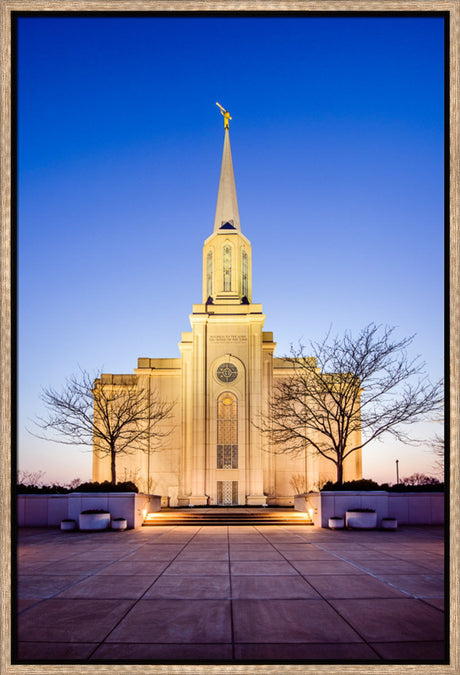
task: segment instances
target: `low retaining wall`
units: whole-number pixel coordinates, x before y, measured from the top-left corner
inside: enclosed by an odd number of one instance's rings
[[[435,525],[444,523],[444,493],[426,492],[397,492],[375,491],[325,491],[317,493],[309,493],[302,495],[296,495],[294,499],[296,510],[309,512],[315,526],[322,527],[327,527],[329,518],[333,516],[344,517],[347,510],[359,508],[374,509],[377,513],[379,526],[382,518],[392,517],[397,519],[398,524],[421,525]]]
[[[103,509],[109,512],[112,518],[124,517],[127,521],[128,528],[137,528],[141,526],[145,518],[145,513],[159,511],[161,507],[161,496],[141,493],[80,493],[76,492],[62,495],[17,495],[17,523],[19,527],[52,527],[60,525],[61,520],[68,518],[78,521],[78,517],[81,512],[90,509]]]

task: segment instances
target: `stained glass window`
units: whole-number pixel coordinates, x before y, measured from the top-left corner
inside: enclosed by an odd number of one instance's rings
[[[223,291],[231,291],[232,264],[232,249],[230,245],[226,244],[223,248]]]
[[[212,251],[209,251],[207,255],[207,297],[213,296],[212,295],[213,272],[213,255]]]
[[[217,378],[222,382],[231,382],[235,380],[238,374],[238,370],[236,366],[231,363],[227,362],[220,365],[217,369]]]
[[[248,296],[248,254],[244,249],[242,252],[242,296]]]
[[[236,396],[228,391],[219,396],[217,403],[217,469],[234,469],[238,468],[238,407]]]

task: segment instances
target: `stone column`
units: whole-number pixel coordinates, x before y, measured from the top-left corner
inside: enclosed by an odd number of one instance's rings
[[[184,506],[189,504],[189,499],[192,493],[192,465],[193,443],[193,411],[192,388],[192,333],[187,332],[182,334],[182,341],[179,345],[182,356],[181,381],[181,396],[182,400],[181,419],[181,435],[182,441],[180,457],[179,478],[179,490],[178,501],[180,506]]]
[[[269,401],[272,395],[273,387],[273,355],[276,344],[273,341],[273,333],[263,332],[263,343],[262,347],[263,351],[263,371],[262,394],[262,414],[267,417],[269,412]],[[265,494],[274,497],[276,493],[275,484],[275,455],[269,451],[269,441],[266,435],[262,434],[262,455],[264,479],[264,490]]]
[[[192,385],[193,437],[192,460],[192,494],[189,501],[191,505],[207,505],[206,486],[206,373],[207,361],[206,354],[207,314],[199,316],[192,316],[193,336],[192,371]]]
[[[247,505],[261,505],[266,503],[266,498],[263,493],[263,477],[262,444],[261,432],[251,422],[259,422],[262,409],[262,387],[263,369],[262,346],[262,329],[265,317],[261,315],[251,319],[249,326],[249,361],[248,394],[249,430],[249,447],[247,473],[247,484],[249,488],[247,498]]]

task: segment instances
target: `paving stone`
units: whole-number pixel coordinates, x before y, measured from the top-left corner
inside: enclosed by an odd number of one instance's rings
[[[58,598],[90,598],[97,599],[101,598],[114,599],[136,599],[140,598],[155,580],[155,576],[126,575],[120,580],[120,576],[102,575],[97,575],[85,579],[71,586],[59,594]]]
[[[326,599],[339,598],[374,598],[397,597],[408,597],[405,593],[383,582],[368,575],[361,574],[353,575],[349,574],[343,575],[317,574],[315,575],[305,575],[305,579]]]
[[[121,559],[126,557],[130,549],[128,547],[118,548],[112,551],[105,548],[99,548],[97,547],[91,551],[82,552],[72,556],[72,560],[77,561],[105,561],[109,560],[112,561]]]
[[[443,662],[446,658],[445,649],[445,645],[443,641],[422,641],[418,642],[394,642],[372,643],[372,647],[384,660],[399,660],[413,662],[428,662],[433,660]]]
[[[18,619],[18,640],[30,642],[63,642],[67,643],[97,641],[102,641],[132,606],[134,602],[128,601],[95,599],[72,599],[72,600],[52,598],[43,602],[23,613]]]
[[[118,575],[122,576],[129,575],[148,575],[157,576],[163,572],[169,563],[165,561],[133,561],[125,561],[115,562],[106,566],[98,572],[100,575]]]
[[[256,576],[243,575],[239,576],[232,576],[231,586],[233,599],[277,599],[320,598],[319,594],[299,575],[293,576]]]
[[[18,598],[49,598],[57,594],[83,578],[81,575],[77,575],[55,576],[51,575],[35,576],[18,576],[17,591]]]
[[[283,561],[284,557],[280,553],[273,549],[264,550],[247,548],[249,549],[231,549],[230,556],[231,561],[243,561],[247,560],[258,561],[271,561],[276,560]]]
[[[445,599],[443,598],[424,598],[423,601],[429,605],[434,607],[440,610],[440,611],[444,611],[445,607]]]
[[[138,643],[134,644],[120,643],[105,643],[100,646],[91,657],[91,661],[116,661],[121,662],[125,660],[157,662],[169,662],[188,661],[195,662],[208,661],[212,663],[219,661],[232,659],[232,644],[148,644]]]
[[[233,624],[236,643],[277,643],[362,642],[362,638],[323,600],[302,600],[298,599],[288,600],[233,600]]]
[[[43,661],[50,660],[58,662],[60,661],[73,660],[79,661],[88,659],[97,646],[97,643],[62,643],[40,642],[19,642],[17,646],[17,655],[18,659],[29,662],[34,661]]]
[[[17,610],[18,614],[22,613],[24,611],[42,601],[42,598],[32,598],[28,597],[30,598],[18,598],[17,601]]]
[[[66,560],[55,562],[42,568],[39,573],[44,576],[49,575],[58,576],[79,574],[81,576],[92,574],[104,568],[110,561],[81,561],[70,559],[66,559]]]
[[[291,562],[299,572],[305,576],[316,575],[355,575],[364,573],[360,569],[355,566],[344,561],[336,560],[300,560]]]
[[[281,560],[283,561],[241,561],[231,562],[230,566],[232,575],[248,575],[252,576],[257,575],[297,575],[298,573],[294,567],[289,562]]]
[[[192,561],[174,561],[165,571],[165,575],[177,575],[181,576],[190,575],[221,575],[229,573],[229,567],[228,562],[222,561]]]
[[[271,544],[263,543],[262,544],[258,543],[253,544],[245,542],[243,543],[230,541],[229,546],[230,552],[238,550],[252,550],[260,552],[266,552],[270,551],[275,550]]]
[[[360,633],[367,642],[391,642],[422,641],[428,638],[435,641],[444,639],[444,618],[442,613],[419,600],[402,598],[380,599],[366,599],[330,600],[331,605]]]
[[[136,551],[127,555],[123,558],[123,562],[140,561],[154,562],[159,561],[171,561],[179,555],[183,548],[183,547],[165,545],[157,547],[152,547],[147,545]]]
[[[386,574],[379,577],[397,588],[407,592],[416,597],[424,597],[422,598],[435,597],[442,598],[444,594],[444,579],[442,575],[430,574],[406,574],[402,575]]]
[[[198,576],[186,576],[162,575],[148,591],[145,595],[144,599],[162,598],[165,599],[207,599],[230,598],[230,580],[228,575]]]
[[[158,600],[140,600],[107,638],[106,643],[116,642],[169,644],[174,643],[231,643],[231,634],[230,602],[226,600],[190,600],[185,603],[178,600]]]
[[[414,563],[402,560],[392,559],[394,560],[363,560],[360,562],[356,561],[355,564],[365,571],[375,575],[388,574],[421,574],[426,573],[426,569]]]
[[[229,558],[228,547],[224,548],[213,548],[204,546],[199,549],[193,550],[186,549],[176,557],[177,562],[194,561],[228,561]]]
[[[279,643],[275,644],[235,644],[235,658],[241,660],[266,661],[279,661],[284,662],[292,660],[311,661],[333,660],[338,661],[356,660],[370,662],[375,661],[380,662],[380,657],[366,643],[350,643],[294,644]]]
[[[337,561],[338,559],[336,555],[330,552],[319,549],[313,546],[295,546],[293,545],[289,547],[285,546],[282,546],[277,547],[280,553],[288,559],[292,561],[297,560],[326,560]]]
[[[236,660],[365,661],[377,663],[387,660],[438,660],[442,657],[444,617],[442,597],[409,598],[402,589],[410,587],[413,594],[442,593],[443,542],[435,528],[399,528],[397,533],[373,532],[335,532],[314,528],[246,528],[183,527],[147,528],[126,533],[83,534],[44,530],[19,531],[19,570],[26,571],[27,586],[23,584],[17,606],[23,659],[67,660],[118,661],[209,661],[230,660],[232,656],[232,625],[235,639],[234,652]],[[60,593],[50,599],[47,593]]]
[[[335,555],[348,561],[354,562],[358,562],[370,560],[376,560],[380,561],[387,560],[395,560],[395,556],[375,550],[371,550],[361,549],[362,550],[344,551],[336,550]]]

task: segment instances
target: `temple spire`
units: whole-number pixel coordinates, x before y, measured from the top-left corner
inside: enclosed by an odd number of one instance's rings
[[[240,233],[240,223],[235,184],[232,160],[229,136],[229,124],[228,120],[231,119],[229,113],[218,104],[225,119],[224,120],[225,135],[219,186],[218,193],[214,229],[214,233],[221,231],[223,233],[236,230]]]

